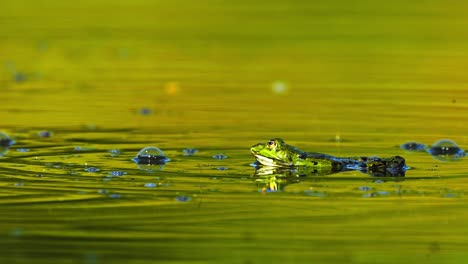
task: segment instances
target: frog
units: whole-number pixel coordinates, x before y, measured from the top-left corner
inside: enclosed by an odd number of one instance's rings
[[[373,157],[337,157],[323,153],[311,152],[305,152],[291,145],[286,144],[284,140],[280,138],[274,138],[265,143],[260,143],[256,144],[250,148],[251,153],[255,156],[257,163],[262,166],[268,167],[289,168],[293,167],[300,168],[310,168],[322,174],[331,174],[344,171],[354,170],[378,176],[385,176],[389,175],[404,176],[404,172],[408,169],[404,158],[400,156],[393,156],[385,158]]]

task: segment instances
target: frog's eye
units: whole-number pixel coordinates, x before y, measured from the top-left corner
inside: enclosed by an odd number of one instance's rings
[[[271,140],[268,142],[268,146],[271,148],[275,147],[276,146],[276,142],[272,140]]]

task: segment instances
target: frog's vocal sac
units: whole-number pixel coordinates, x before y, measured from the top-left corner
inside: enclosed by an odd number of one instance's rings
[[[404,172],[408,168],[405,163],[405,159],[400,156],[394,156],[386,158],[372,157],[336,157],[326,154],[310,152],[305,152],[285,143],[281,138],[274,138],[265,143],[259,143],[251,147],[251,152],[262,166],[281,167],[285,167],[304,166],[316,168],[323,172],[333,173],[342,171],[355,170],[366,172]]]

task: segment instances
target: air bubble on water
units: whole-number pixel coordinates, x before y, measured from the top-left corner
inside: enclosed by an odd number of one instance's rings
[[[443,139],[434,143],[431,148],[428,149],[427,152],[432,155],[435,159],[442,161],[454,161],[465,156],[465,151],[458,146],[454,141],[447,139]]]
[[[148,183],[144,184],[144,187],[151,188],[153,188],[157,186],[157,184],[155,183]]]
[[[114,199],[118,199],[122,197],[121,194],[115,193],[108,195],[108,197]]]
[[[21,237],[24,233],[23,229],[21,228],[13,228],[11,231],[10,229],[9,236],[14,237]]]
[[[132,160],[138,164],[154,165],[162,165],[169,161],[170,159],[166,157],[166,156],[159,148],[150,146],[144,148],[138,152],[138,153]]]
[[[46,130],[44,130],[39,132],[38,131],[37,135],[42,138],[48,138],[52,137],[54,133],[50,131]]]
[[[407,151],[423,151],[425,150],[427,146],[424,144],[416,142],[407,142],[405,143],[400,145],[400,148]]]
[[[187,202],[191,201],[191,197],[187,196],[178,196],[174,199],[176,199],[176,201],[181,202]]]
[[[197,153],[198,151],[198,149],[192,148],[187,148],[183,150],[184,156],[191,156]]]
[[[27,148],[20,148],[16,150],[18,151],[16,152],[23,152],[21,153],[28,152],[31,150]]]
[[[213,159],[223,160],[229,157],[223,154],[218,154],[211,157],[215,158]]]
[[[10,138],[7,134],[0,132],[0,149],[5,148],[7,148],[16,143],[15,142],[15,141]]]
[[[144,107],[139,109],[139,114],[143,116],[147,116],[153,114],[153,110],[147,107]]]
[[[13,79],[15,82],[20,83],[26,81],[26,74],[25,74],[21,72],[17,72],[13,74]]]
[[[92,173],[100,171],[99,170],[99,169],[95,167],[89,167],[84,169],[86,170],[84,171],[91,172]]]
[[[109,172],[109,175],[113,177],[118,177],[126,175],[127,173],[123,171],[113,171]]]
[[[113,157],[117,156],[121,154],[121,151],[118,149],[112,149],[108,151],[111,155]]]

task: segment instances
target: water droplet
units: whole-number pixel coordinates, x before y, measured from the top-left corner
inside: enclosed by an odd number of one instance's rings
[[[218,167],[215,169],[219,170],[223,170],[221,171],[228,170],[228,168],[226,167]]]
[[[150,164],[162,165],[169,161],[169,160],[165,155],[159,148],[153,147],[149,146],[151,147],[146,147],[141,150],[137,155],[136,157],[132,159],[132,160],[138,164],[143,164],[152,165]]]
[[[408,151],[424,151],[426,149],[426,145],[421,143],[415,142],[407,142],[405,143],[400,145],[400,148],[405,150]]]
[[[187,202],[191,201],[191,197],[187,196],[177,196],[176,199],[176,201],[183,202]]]
[[[153,188],[157,186],[157,184],[155,183],[147,183],[143,185],[148,188]]]
[[[447,139],[442,139],[433,144],[432,147],[427,150],[428,153],[432,155],[435,159],[442,161],[453,161],[465,156],[465,154],[464,150],[459,147],[454,141]]]
[[[198,149],[192,148],[187,148],[183,150],[184,156],[191,156],[197,153],[198,151]]]
[[[14,186],[19,187],[23,187],[24,185],[25,184],[21,182],[18,182],[14,184],[16,185]]]
[[[211,156],[215,159],[222,160],[228,158],[228,156],[222,154],[218,154],[213,156]]]
[[[96,192],[99,194],[107,194],[108,192],[108,191],[104,189],[101,189]]]
[[[368,191],[372,190],[372,188],[368,186],[360,186],[358,189],[358,190],[363,191]]]

